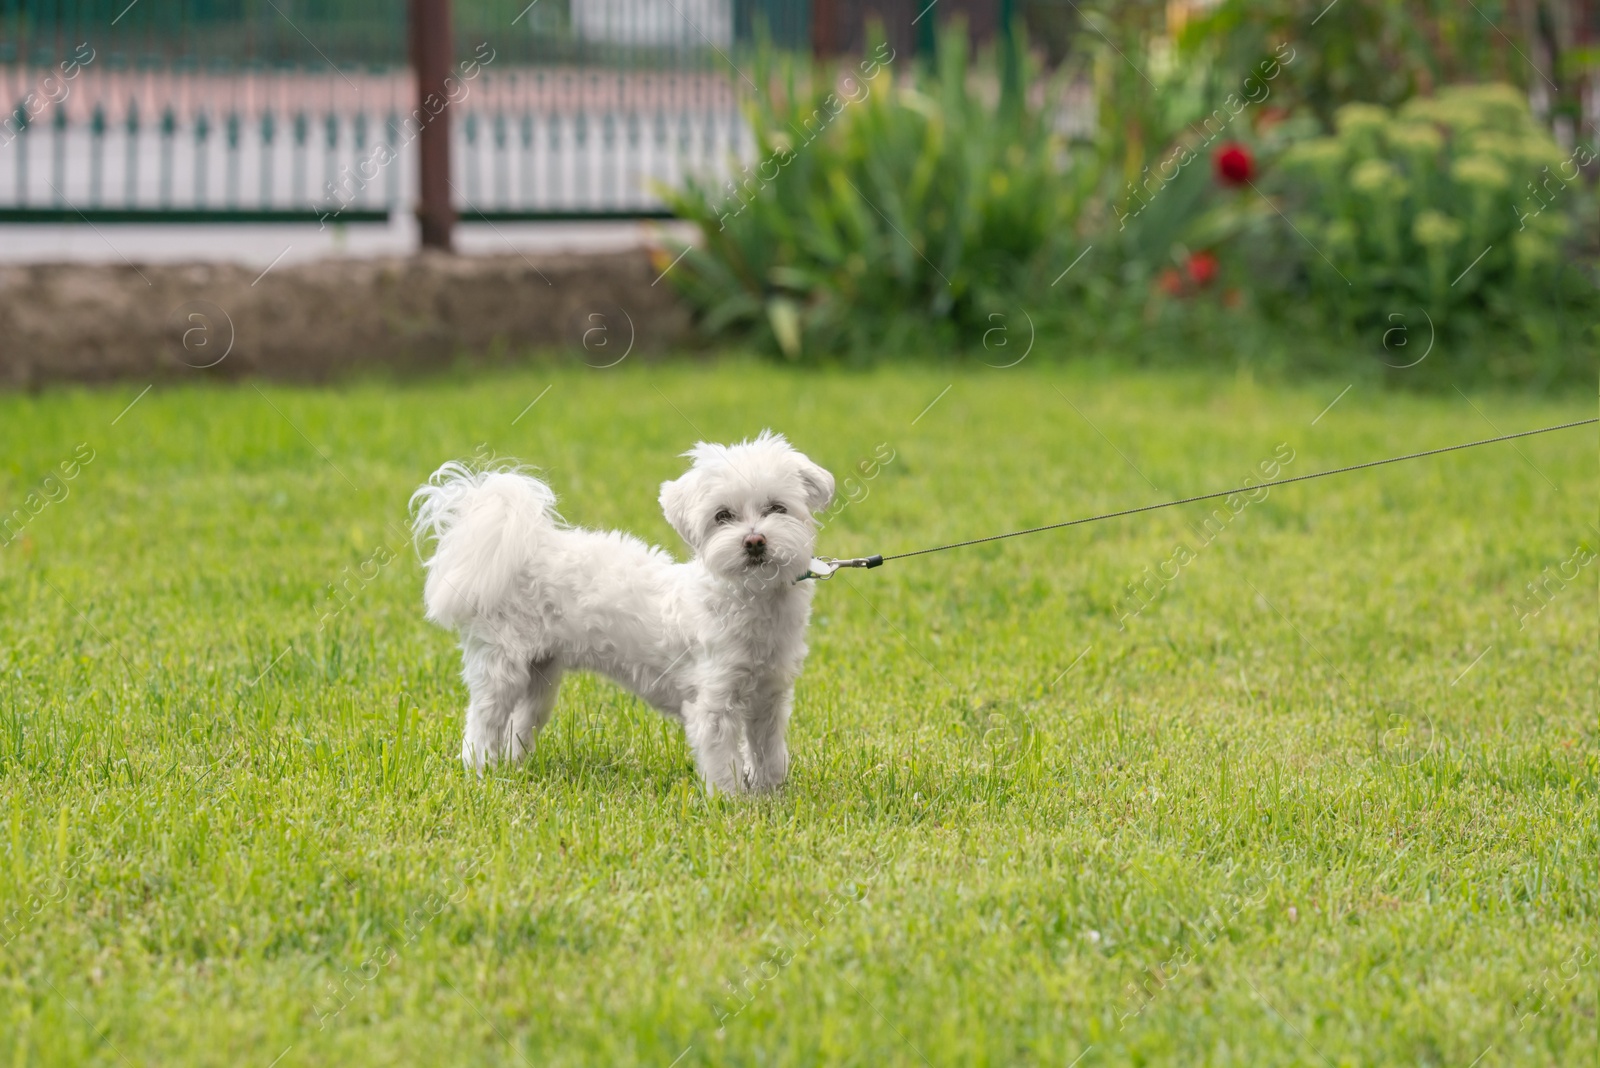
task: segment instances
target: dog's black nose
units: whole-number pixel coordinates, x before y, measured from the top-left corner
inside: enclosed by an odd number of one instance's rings
[[[747,554],[758,557],[764,554],[766,549],[766,537],[762,534],[755,531],[746,535],[743,541],[743,547]]]

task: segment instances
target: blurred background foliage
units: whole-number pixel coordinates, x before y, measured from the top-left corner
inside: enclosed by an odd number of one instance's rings
[[[1208,6],[1136,2],[1031,4],[991,46],[974,49],[959,20],[946,22],[934,47],[907,57],[877,42],[860,65],[805,64],[763,49],[748,114],[758,142],[756,160],[735,183],[693,186],[673,196],[673,209],[697,224],[701,236],[673,276],[712,336],[746,337],[790,359],[864,361],[897,354],[970,353],[994,363],[996,342],[1036,337],[1035,358],[1065,358],[1106,346],[1145,361],[1236,360],[1245,349],[1259,362],[1341,372],[1357,364],[1393,377],[1415,356],[1394,352],[1396,322],[1448,344],[1450,359],[1405,370],[1408,383],[1476,378],[1551,385],[1593,378],[1597,339],[1595,155],[1579,99],[1593,65],[1564,6],[1346,0],[1335,5],[1223,0]]]

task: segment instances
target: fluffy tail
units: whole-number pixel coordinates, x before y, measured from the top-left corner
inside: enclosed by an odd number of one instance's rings
[[[517,468],[476,471],[459,462],[447,462],[410,499],[414,513],[413,532],[419,546],[430,538],[434,541],[434,554],[423,563],[427,570],[424,597],[427,618],[442,625],[459,627],[497,608],[515,593],[519,576],[525,575],[546,536],[561,520],[554,510],[555,496],[545,483]]]

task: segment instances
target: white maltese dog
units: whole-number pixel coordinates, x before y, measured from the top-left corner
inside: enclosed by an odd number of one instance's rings
[[[732,446],[697,443],[689,472],[660,486],[659,502],[667,519],[694,553],[686,564],[626,533],[570,527],[558,516],[550,487],[519,468],[475,471],[457,462],[444,464],[412,498],[417,539],[434,538],[424,592],[427,619],[460,630],[469,697],[461,759],[470,768],[526,755],[552,710],[563,671],[588,669],[608,676],[682,724],[708,789],[730,792],[774,790],[786,780],[788,761],[785,736],[795,682],[808,651],[804,640],[814,583],[797,581],[811,563],[816,529],[811,513],[825,509],[834,495],[834,477],[769,430],[754,439]]]

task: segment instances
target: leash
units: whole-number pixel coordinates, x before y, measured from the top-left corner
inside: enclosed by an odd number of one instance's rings
[[[1562,424],[1453,445],[1242,487],[1225,490],[1004,533],[895,554],[842,559],[820,557],[813,559],[808,570],[794,581],[826,580],[844,568],[876,568],[889,561],[907,558],[1141,513],[1339,474],[1597,423],[1600,418],[1589,418]]]

